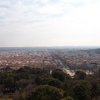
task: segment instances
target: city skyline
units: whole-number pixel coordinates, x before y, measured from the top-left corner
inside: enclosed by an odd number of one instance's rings
[[[100,1],[98,0],[0,0],[0,47],[29,47],[48,46],[100,46],[100,38],[99,40],[100,34],[100,28],[99,30],[100,22],[100,16],[99,12],[100,6]]]

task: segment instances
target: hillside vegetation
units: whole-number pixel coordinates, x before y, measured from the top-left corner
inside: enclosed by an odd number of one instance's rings
[[[51,74],[50,71],[50,70],[41,69],[37,68],[23,67],[25,68],[21,68],[15,71],[15,70],[11,72],[7,71],[3,72],[0,73],[0,95],[1,99],[0,100],[98,100],[100,96],[100,76],[98,75],[86,75],[86,73],[81,71],[76,71],[76,72],[73,78],[67,74],[66,74],[60,69],[53,70]],[[4,97],[7,95],[7,98]]]

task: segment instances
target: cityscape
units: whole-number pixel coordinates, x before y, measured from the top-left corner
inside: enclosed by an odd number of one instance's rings
[[[88,73],[86,74],[92,74],[99,70],[100,66],[100,49],[93,49],[85,48],[87,49],[80,48],[82,49],[76,48],[68,48],[64,47],[58,48],[54,47],[56,48],[48,47],[50,48],[42,47],[38,48],[30,47],[32,48],[25,47],[27,48],[1,48],[0,51],[0,70],[2,71],[4,68],[9,67],[14,70],[16,70],[22,67],[28,66],[32,68],[37,68],[46,69],[50,70],[61,69],[66,73],[72,76],[73,76],[76,70],[82,70],[86,72]]]
[[[0,0],[0,100],[100,100],[100,0]]]

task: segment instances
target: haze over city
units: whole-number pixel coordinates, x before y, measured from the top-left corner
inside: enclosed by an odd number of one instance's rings
[[[0,0],[0,47],[10,47],[37,46],[100,46],[100,38],[99,40],[100,34],[100,10],[100,0]]]

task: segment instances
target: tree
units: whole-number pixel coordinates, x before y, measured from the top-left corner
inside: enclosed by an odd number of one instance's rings
[[[14,78],[12,77],[7,77],[4,81],[3,83],[6,88],[13,88],[14,84]]]
[[[45,79],[42,81],[43,86],[44,85],[47,84],[51,86],[53,86],[59,88],[61,87],[62,83],[59,79],[55,79],[55,78],[50,77]]]
[[[35,78],[35,82],[37,85],[41,85],[42,80],[43,80],[41,76],[36,76]]]
[[[81,71],[76,71],[75,76],[74,75],[75,79],[85,79],[86,77],[86,73]]]
[[[21,89],[26,87],[29,83],[29,81],[25,79],[20,79],[22,80],[16,81],[16,85],[18,89]]]
[[[64,82],[66,78],[66,74],[61,70],[56,70],[54,71],[53,71],[52,75],[53,77],[58,79],[63,82],[63,80]]]
[[[28,95],[28,100],[59,100],[63,97],[64,93],[64,91],[55,87],[47,85],[41,85],[39,86],[33,90],[29,96]]]
[[[76,85],[73,90],[74,90],[75,95],[77,100],[88,100],[88,95],[86,89],[83,85],[79,84],[80,85]]]
[[[100,96],[100,86],[99,82],[95,79],[96,80],[91,80],[92,87],[91,89],[92,95],[91,93],[92,98]]]
[[[48,85],[60,88],[62,83],[60,80],[56,79],[51,79],[50,81],[49,79]]]
[[[4,87],[4,91],[5,93],[8,92],[14,92],[15,90],[15,85],[14,78],[10,76],[9,76],[5,79],[4,79],[3,83]]]

